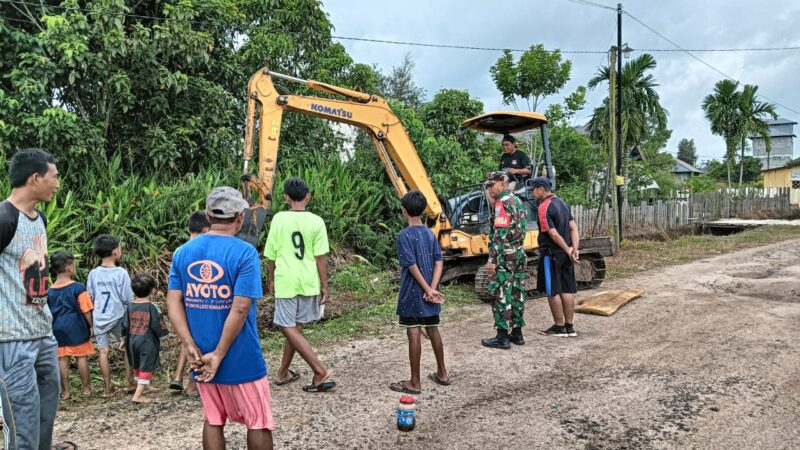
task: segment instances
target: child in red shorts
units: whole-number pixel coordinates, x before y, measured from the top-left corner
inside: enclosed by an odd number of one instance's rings
[[[58,343],[58,355],[61,383],[61,398],[67,400],[70,396],[69,369],[69,361],[71,357],[76,357],[78,369],[83,386],[83,393],[86,397],[92,393],[87,356],[93,355],[95,351],[91,342],[92,332],[92,317],[93,303],[84,285],[73,280],[77,272],[74,256],[68,252],[56,252],[51,256],[50,265],[51,272],[56,275],[56,281],[48,290],[48,304],[53,317],[53,333]]]

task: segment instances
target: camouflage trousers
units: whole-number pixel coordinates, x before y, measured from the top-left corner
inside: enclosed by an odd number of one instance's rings
[[[509,320],[515,328],[522,328],[525,324],[523,317],[525,294],[523,282],[526,276],[526,256],[523,250],[519,250],[515,254],[507,255],[499,255],[495,275],[488,287],[489,292],[493,295],[492,307],[495,328],[509,330]]]

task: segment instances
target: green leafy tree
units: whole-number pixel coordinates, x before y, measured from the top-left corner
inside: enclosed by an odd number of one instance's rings
[[[561,52],[557,49],[548,51],[541,43],[533,46],[519,57],[519,61],[515,61],[511,51],[506,49],[503,54],[490,69],[490,73],[497,88],[501,93],[505,104],[513,105],[518,111],[517,97],[526,101],[529,111],[536,111],[542,100],[551,95],[558,93],[570,78],[572,63],[568,60],[562,60]]]
[[[758,181],[761,176],[761,165],[759,159],[751,156],[746,156],[742,159],[744,163],[743,180],[744,183],[753,183]],[[727,177],[727,161],[711,160],[705,166],[706,176],[717,181],[726,181]]]
[[[384,97],[401,101],[405,106],[413,108],[419,108],[425,100],[425,90],[417,85],[414,80],[414,69],[415,65],[410,54],[406,54],[400,65],[393,67],[390,73],[386,75],[381,75],[379,93]]]
[[[739,82],[726,79],[716,83],[712,94],[707,95],[704,99],[702,106],[706,116],[710,123],[712,133],[723,137],[726,145],[727,184],[731,187],[731,173],[736,154],[736,148],[739,140],[742,135],[742,124],[740,111],[741,99],[741,93],[738,89]]]
[[[697,155],[695,144],[693,139],[684,139],[679,142],[678,147],[677,158],[691,165],[695,165],[697,161],[698,156]]]
[[[692,192],[698,193],[701,192],[710,192],[714,191],[718,189],[718,180],[715,179],[707,175],[701,175],[699,176],[693,176],[687,180],[685,186]]]
[[[224,33],[224,26],[236,22],[239,13],[231,2],[214,1],[195,7],[187,3],[171,4],[141,2],[130,5],[121,0],[100,0],[91,4],[96,13],[45,5],[2,4],[3,16],[14,18],[14,22],[1,20],[0,47],[15,54],[16,58],[2,58],[0,69],[9,75],[0,80],[3,129],[2,147],[5,151],[27,145],[38,145],[48,148],[57,156],[65,173],[75,173],[91,161],[108,161],[112,154],[122,154],[126,170],[153,172],[157,166],[187,171],[195,170],[212,161],[229,160],[232,147],[238,144],[241,101],[220,83],[219,69],[231,63],[231,54],[220,47],[234,44]],[[193,25],[193,20],[219,22],[223,27]],[[147,15],[175,19],[157,21],[132,15]],[[78,7],[77,2],[66,2],[68,6]]]
[[[656,69],[656,61],[650,54],[646,53],[624,64],[620,77],[622,82],[621,102],[622,116],[621,125],[622,133],[619,137],[623,151],[623,177],[630,179],[628,155],[635,148],[641,149],[648,138],[661,134],[666,130],[668,113],[661,104],[659,94],[655,91],[658,84],[651,72]],[[605,97],[601,106],[596,108],[587,126],[592,140],[602,146],[606,146],[606,151],[615,151],[608,148],[611,134],[610,121],[609,98]],[[587,84],[590,89],[609,82],[611,73],[608,66],[604,66]]]
[[[564,99],[563,103],[551,103],[545,112],[545,115],[548,119],[549,123],[554,124],[570,124],[578,112],[580,112],[585,106],[586,102],[587,88],[584,86],[579,86],[576,90]]]
[[[437,137],[446,137],[457,140],[465,149],[477,149],[477,133],[473,130],[461,130],[461,123],[465,120],[483,113],[483,104],[480,100],[472,98],[468,92],[455,89],[441,89],[430,102],[423,104],[419,110],[419,116],[429,130]]]
[[[568,197],[570,204],[592,205],[592,200],[590,196],[594,182],[603,171],[603,156],[595,147],[587,136],[576,131],[566,123],[560,123],[550,128],[550,136],[549,140],[554,163],[556,169],[558,194],[564,198]]]
[[[319,0],[213,0],[206,2],[181,2],[98,0],[83,10],[77,1],[64,2],[63,6],[2,3],[0,14],[13,20],[0,19],[0,54],[12,56],[0,60],[0,118],[0,150],[7,152],[23,146],[37,145],[48,148],[58,159],[63,172],[69,177],[95,163],[107,165],[112,155],[121,154],[123,170],[148,174],[167,169],[183,173],[232,162],[241,148],[245,81],[261,67],[323,81],[339,82],[366,72],[349,57],[342,46],[331,41],[332,25]],[[286,115],[282,143],[296,152],[336,149],[342,141],[332,128],[322,121],[296,115]]]
[[[650,55],[646,53],[625,64],[621,73],[622,81],[621,103],[622,107],[622,134],[620,138],[622,142],[622,148],[628,153],[634,148],[639,147],[654,130],[666,129],[668,112],[661,106],[659,94],[655,90],[658,84],[651,72],[656,69],[656,60]],[[606,96],[601,107],[596,108],[588,124],[589,130],[594,141],[600,143],[605,141],[610,132],[609,127],[609,100]],[[606,65],[589,81],[588,87],[592,89],[610,80],[610,70]]]
[[[739,185],[744,182],[746,137],[750,136],[757,135],[764,139],[768,161],[771,150],[771,143],[769,127],[765,120],[768,116],[774,119],[778,117],[775,104],[767,102],[762,102],[757,99],[757,94],[758,86],[748,84],[743,87],[739,106],[741,125],[741,149]]]

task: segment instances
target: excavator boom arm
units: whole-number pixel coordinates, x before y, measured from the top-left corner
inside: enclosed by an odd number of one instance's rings
[[[426,170],[416,150],[400,120],[393,112],[385,100],[377,96],[310,80],[305,80],[275,73],[262,69],[251,78],[248,87],[248,102],[244,157],[246,174],[253,156],[253,141],[258,121],[258,177],[243,177],[261,196],[260,204],[268,209],[271,205],[283,111],[289,111],[356,126],[365,131],[370,137],[398,195],[403,196],[409,189],[421,191],[427,201],[426,216],[436,221],[432,231],[438,236],[441,229],[451,229],[443,207],[431,183]],[[313,90],[344,96],[348,100],[342,100],[308,96],[279,94],[272,81],[273,77],[303,84]]]

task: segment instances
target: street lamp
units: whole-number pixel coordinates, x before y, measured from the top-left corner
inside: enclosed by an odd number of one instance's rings
[[[624,43],[622,47],[622,52],[624,59],[629,59],[630,57],[630,53],[634,51],[634,49],[630,48],[627,43]]]

